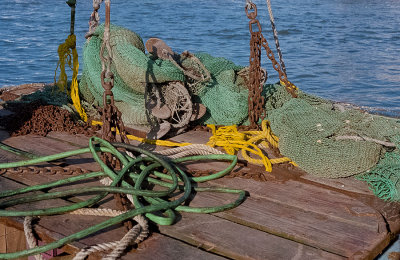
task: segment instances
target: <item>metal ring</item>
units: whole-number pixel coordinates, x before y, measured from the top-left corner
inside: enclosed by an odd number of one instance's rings
[[[261,33],[262,31],[260,23],[257,19],[253,19],[249,21],[249,30],[251,34],[256,33]],[[258,30],[257,32],[253,32],[252,24],[253,26],[253,24],[257,24]]]
[[[257,16],[257,8],[255,4],[254,3],[250,3],[250,7],[249,9],[247,4],[245,7],[246,16],[250,19],[255,19]],[[254,10],[253,12],[249,12],[249,10]]]

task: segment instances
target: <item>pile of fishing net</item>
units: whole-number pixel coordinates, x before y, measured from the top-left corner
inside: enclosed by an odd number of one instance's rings
[[[122,27],[111,25],[110,43],[113,53],[112,71],[115,77],[113,91],[116,105],[121,112],[123,121],[128,125],[148,125],[149,121],[145,106],[146,86],[152,83],[161,84],[176,81],[185,81],[185,76],[181,69],[168,60],[158,59],[149,54],[145,54],[143,40],[135,33]],[[189,90],[194,102],[200,102],[208,108],[205,116],[201,118],[201,123],[208,123],[222,125],[228,125],[242,123],[247,119],[247,99],[248,91],[243,77],[237,75],[243,68],[224,58],[217,58],[205,53],[196,54],[196,56],[205,66],[211,75],[210,80],[197,84],[191,84]],[[96,32],[85,45],[83,54],[84,68],[79,86],[81,94],[87,102],[96,105],[102,105],[103,90],[99,76],[102,70],[100,56],[100,51],[104,29],[104,24],[97,28]],[[196,69],[196,65],[191,59],[182,59],[181,63],[184,67]]]
[[[265,95],[267,102],[266,107],[272,130],[279,138],[279,147],[282,154],[292,159],[304,170],[313,175],[330,178],[346,177],[355,175],[359,178],[368,182],[376,195],[384,199],[400,201],[400,119],[390,118],[378,115],[373,115],[349,105],[340,104],[298,91],[298,98],[292,98],[281,85],[267,85],[265,89]]]
[[[400,120],[367,113],[354,107],[336,103],[298,91],[298,98],[292,98],[280,84],[266,84],[263,92],[266,102],[267,119],[271,122],[272,132],[280,138],[279,147],[282,154],[290,158],[308,173],[321,177],[334,178],[345,177],[357,175],[370,184],[376,194],[381,198],[400,201]],[[138,35],[126,29],[112,25],[111,30],[111,45],[113,52],[112,70],[115,76],[114,92],[116,104],[121,111],[124,123],[138,125],[148,125],[145,104],[146,87],[150,83],[162,84],[166,82],[186,80],[183,71],[170,61],[158,59],[145,53],[143,41]],[[210,80],[197,84],[187,84],[193,100],[206,106],[208,113],[198,122],[222,125],[246,124],[248,115],[248,89],[246,85],[246,69],[223,58],[216,58],[206,54],[195,54],[211,74]],[[101,105],[103,89],[100,82],[101,64],[99,56],[104,26],[100,26],[93,37],[86,43],[84,51],[84,69],[80,85],[81,94],[88,102]],[[190,60],[180,62],[187,68],[195,67]]]

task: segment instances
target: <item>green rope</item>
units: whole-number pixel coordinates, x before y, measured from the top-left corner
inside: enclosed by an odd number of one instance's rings
[[[18,252],[0,254],[0,259],[9,259],[38,254],[57,248],[134,217],[139,214],[143,214],[158,225],[172,225],[176,220],[175,211],[179,211],[199,213],[214,213],[234,208],[244,201],[247,192],[241,190],[222,188],[206,188],[198,187],[192,182],[203,182],[222,177],[230,172],[237,163],[237,157],[224,154],[220,155],[194,156],[171,160],[156,155],[146,150],[131,145],[118,143],[111,144],[106,141],[93,136],[89,141],[89,147],[42,157],[30,156],[30,160],[8,163],[0,163],[0,169],[17,167],[48,162],[86,153],[91,153],[94,159],[100,166],[102,170],[34,186],[25,187],[18,189],[0,192],[0,216],[6,217],[25,216],[43,216],[67,213],[85,207],[90,207],[99,202],[111,193],[131,194],[134,200],[134,208],[122,214],[48,244]],[[184,161],[218,160],[231,161],[230,165],[225,169],[212,175],[200,177],[190,177],[177,165]],[[236,200],[227,204],[213,207],[191,207],[182,205],[189,197],[193,191],[202,192],[231,193],[239,196]],[[92,198],[66,206],[21,211],[17,210],[4,209],[10,207],[38,201],[43,201],[81,194],[94,194]],[[109,177],[112,181],[111,186],[97,186],[59,191],[51,191],[44,193],[15,198],[12,196],[38,191],[46,191],[53,188],[99,177]],[[100,158],[98,154],[102,152],[110,153],[118,159],[123,166],[121,170],[116,171],[108,167]],[[133,159],[116,149],[123,148],[139,155]],[[156,191],[146,189],[144,183],[156,185],[164,188]]]

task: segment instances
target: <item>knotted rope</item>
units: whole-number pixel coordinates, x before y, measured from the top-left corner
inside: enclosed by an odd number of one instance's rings
[[[278,144],[279,138],[273,134],[270,126],[268,120],[262,120],[262,131],[249,131],[239,132],[236,126],[224,126],[217,129],[215,125],[207,125],[212,131],[213,135],[207,144],[212,147],[218,146],[223,147],[228,154],[235,154],[240,150],[242,155],[248,162],[259,165],[264,165],[266,171],[271,172],[272,170],[272,164],[284,163],[285,162],[290,162],[294,164],[289,158],[285,157],[274,159],[269,159],[257,145],[258,141],[264,147],[278,148]],[[262,159],[255,159],[249,156],[248,153],[249,152],[261,158]]]
[[[81,105],[81,102],[79,97],[79,93],[77,77],[79,68],[78,54],[76,48],[76,37],[73,33],[67,37],[64,43],[60,44],[58,48],[58,52],[59,60],[56,67],[54,80],[60,91],[64,91],[67,92],[67,83],[68,79],[65,70],[66,62],[73,72],[70,93],[69,93],[75,108],[79,114],[82,120],[87,121],[87,117],[86,113]],[[57,71],[60,67],[60,74],[58,80],[56,80],[57,76]],[[72,62],[71,59],[71,54],[72,56]]]

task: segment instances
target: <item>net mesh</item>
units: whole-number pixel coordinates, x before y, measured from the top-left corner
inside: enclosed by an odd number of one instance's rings
[[[266,102],[267,119],[271,122],[272,131],[280,138],[279,145],[281,153],[295,161],[302,169],[311,174],[323,177],[335,178],[352,176],[359,174],[360,178],[368,182],[376,194],[382,198],[399,201],[400,181],[400,142],[399,138],[400,120],[367,113],[351,106],[340,104],[298,91],[298,98],[292,98],[280,84],[266,84],[263,91]],[[111,25],[111,43],[113,54],[112,70],[115,76],[114,93],[117,107],[121,110],[124,123],[134,125],[149,124],[146,115],[144,94],[147,83],[164,83],[172,81],[186,81],[184,73],[170,61],[157,59],[144,53],[143,41],[138,35],[124,28]],[[207,108],[207,113],[199,122],[219,125],[246,124],[248,116],[248,89],[246,85],[246,76],[241,73],[244,68],[226,59],[212,56],[205,53],[199,53],[195,55],[211,74],[210,80],[196,84],[188,84],[193,101],[203,103]],[[84,69],[80,85],[81,93],[88,102],[101,105],[103,89],[100,80],[101,65],[99,54],[104,26],[100,26],[93,37],[86,44],[84,50]],[[198,64],[181,56],[181,64],[187,69],[198,70]],[[397,147],[385,145],[384,142],[393,142]]]
[[[148,125],[146,114],[144,96],[146,83],[161,83],[178,80],[183,82],[184,78],[184,74],[169,61],[157,60],[150,59],[144,52],[144,45],[142,39],[135,33],[124,28],[115,25],[111,25],[110,43],[113,53],[113,60],[111,69],[114,74],[114,85],[113,92],[116,106],[122,113],[122,120],[129,125]],[[83,55],[84,67],[80,83],[80,92],[87,102],[96,105],[102,105],[103,94],[104,90],[101,84],[100,75],[102,70],[100,56],[100,51],[104,29],[104,25],[100,25],[97,29],[94,35],[85,43]]]
[[[384,157],[378,163],[375,167],[362,174],[356,177],[359,179],[367,182],[370,186],[375,195],[385,200],[396,201],[400,202],[400,135],[396,135],[390,139],[397,144],[397,148],[391,152],[387,152]]]
[[[272,131],[280,138],[279,147],[282,154],[292,159],[305,171],[316,176],[332,178],[346,177],[356,175],[360,179],[368,182],[373,192],[382,199],[400,202],[400,120],[377,115],[373,115],[349,105],[340,104],[311,95],[305,93],[299,90],[298,98],[292,99],[281,85],[267,85],[264,91],[266,99],[267,116],[271,123]]]

